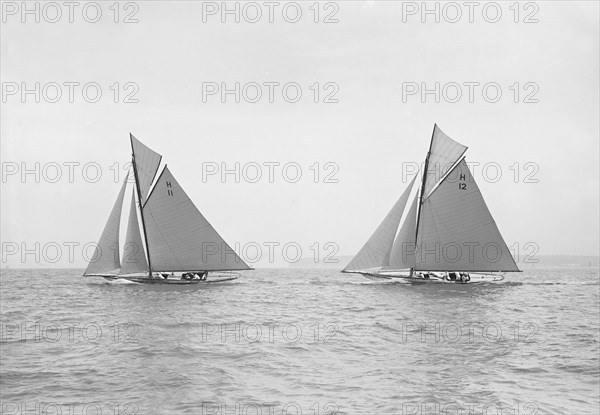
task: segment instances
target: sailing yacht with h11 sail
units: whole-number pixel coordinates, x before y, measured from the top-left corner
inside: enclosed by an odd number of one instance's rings
[[[121,279],[141,283],[178,284],[191,284],[230,281],[238,277],[231,271],[252,270],[228,245],[196,207],[165,164],[156,182],[155,177],[159,169],[162,156],[143,144],[130,133],[134,187],[132,192],[128,223],[122,259],[120,255],[119,232],[122,210],[129,173],[123,183],[114,206],[86,270],[83,276],[98,276],[110,279]]]
[[[498,228],[468,167],[464,157],[467,147],[453,140],[434,124],[430,147],[425,160],[420,186],[415,191],[407,213],[403,214],[412,194],[417,175],[412,180],[399,199],[363,247],[341,272],[346,273],[357,273],[373,280],[401,278],[417,282],[490,282],[502,280],[503,276],[495,273],[520,272]]]

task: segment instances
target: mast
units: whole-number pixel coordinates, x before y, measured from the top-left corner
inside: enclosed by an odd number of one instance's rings
[[[417,213],[417,219],[415,231],[415,251],[418,239],[419,225],[421,210],[424,189],[425,189],[428,167],[433,141],[434,136],[437,125],[434,123],[430,145],[426,158],[424,167],[421,187],[419,191],[419,199]],[[413,268],[410,269],[410,275],[412,276],[413,272]]]
[[[138,202],[140,210],[141,219],[144,237],[144,241],[146,246],[146,252],[148,263],[148,273],[149,277],[152,277],[152,267],[151,262],[148,242],[143,211],[143,204],[139,184],[135,159],[135,155],[133,147],[133,142],[131,138],[131,132],[130,135],[130,140],[132,148],[132,161],[135,181],[138,198]]]

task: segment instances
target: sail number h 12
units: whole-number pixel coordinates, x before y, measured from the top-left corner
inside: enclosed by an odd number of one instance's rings
[[[463,173],[461,173],[459,177],[459,182],[458,184],[459,190],[466,190],[467,188],[466,179],[466,175]]]

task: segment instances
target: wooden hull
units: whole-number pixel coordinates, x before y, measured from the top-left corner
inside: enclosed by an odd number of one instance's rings
[[[504,280],[504,276],[485,274],[470,274],[470,280],[465,282],[458,280],[449,280],[437,275],[433,275],[429,278],[418,277],[414,276],[397,274],[370,273],[366,272],[359,272],[357,273],[372,281],[382,281],[403,280],[410,283],[419,284],[429,283],[448,284],[465,284],[488,283],[496,282]]]
[[[123,280],[137,283],[150,284],[186,285],[205,284],[216,283],[220,283],[228,281],[232,281],[238,278],[237,276],[209,278],[205,280],[195,279],[189,280],[174,278],[152,278],[137,276],[104,276],[105,279],[114,281]]]
[[[375,273],[368,273],[364,272],[366,273],[359,273],[359,274],[368,279],[372,281],[383,281],[387,280],[388,281],[396,279],[403,279],[403,277],[399,276],[395,276],[379,274]]]

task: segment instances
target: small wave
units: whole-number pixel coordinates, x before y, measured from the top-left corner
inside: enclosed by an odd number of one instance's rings
[[[493,285],[504,286],[521,286],[525,284],[524,282],[510,281],[502,281],[504,282],[500,282],[494,283]],[[491,283],[487,285],[492,285]]]
[[[369,311],[373,311],[377,310],[377,308],[370,306],[361,307],[353,306],[348,306],[350,307],[345,307],[340,310],[345,311],[346,311],[358,313],[361,313]]]
[[[521,285],[536,285],[547,286],[560,285],[581,286],[598,286],[600,283],[600,281],[591,282],[587,281],[564,281],[560,282],[554,281],[544,281],[540,282],[529,282],[511,283],[514,285],[518,284]]]
[[[376,327],[380,327],[384,329],[393,333],[397,333],[401,331],[396,328],[392,327],[379,322],[376,322],[375,325]]]

